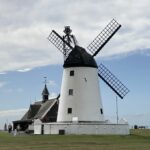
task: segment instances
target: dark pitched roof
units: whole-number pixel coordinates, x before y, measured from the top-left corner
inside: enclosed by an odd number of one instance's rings
[[[86,51],[84,48],[77,46],[75,46],[75,47],[70,53],[66,60],[65,59],[64,66],[65,68],[70,67],[92,67],[97,68],[97,66],[96,62],[92,56],[88,53]]]
[[[41,106],[42,105],[33,104],[31,105],[30,106],[30,107],[26,114],[25,114],[21,120],[25,120],[34,119],[34,117],[37,113],[39,110]]]
[[[57,98],[52,99],[48,100],[43,103],[42,101],[36,102],[34,104],[30,105],[30,108],[29,109],[22,118],[21,121],[29,120],[38,119],[42,119],[47,113],[51,108],[57,101]]]
[[[42,104],[38,112],[34,117],[34,119],[38,119],[36,118],[41,119],[42,119],[52,107],[57,101],[57,99],[52,99],[50,100],[49,100]]]

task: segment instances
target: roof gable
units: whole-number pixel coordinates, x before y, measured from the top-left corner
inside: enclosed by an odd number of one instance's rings
[[[22,118],[21,120],[26,120],[33,119],[35,115],[36,115],[39,110],[41,106],[41,105],[32,104],[32,106],[31,104],[29,109],[26,113]]]
[[[21,120],[23,121],[27,120],[40,119],[44,118],[44,117],[48,112],[57,102],[57,98],[52,99],[48,100],[43,103],[41,101],[39,102],[35,102],[34,104],[30,105],[30,108],[29,109],[22,118]]]
[[[34,119],[38,119],[36,118],[41,119],[42,119],[52,107],[57,101],[57,99],[53,99],[49,100],[44,103],[43,103],[38,112],[35,116]]]

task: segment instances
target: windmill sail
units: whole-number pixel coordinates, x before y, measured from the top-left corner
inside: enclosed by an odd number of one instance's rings
[[[91,53],[93,56],[96,56],[98,53],[106,44],[111,38],[119,29],[121,26],[118,22],[113,19],[102,31],[91,43],[87,48]]]
[[[73,48],[70,44],[61,37],[56,31],[52,30],[52,31],[48,37],[48,40],[59,50],[67,57]],[[65,48],[64,50],[64,46],[65,44]]]
[[[129,91],[129,89],[122,84],[121,81],[118,80],[115,76],[116,75],[114,75],[102,64],[100,64],[98,68],[98,74],[101,79],[117,94],[122,100],[123,98]]]

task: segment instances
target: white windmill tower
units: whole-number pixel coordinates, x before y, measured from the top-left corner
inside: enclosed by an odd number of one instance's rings
[[[79,122],[99,122],[104,121],[103,108],[99,85],[98,76],[121,98],[122,98],[130,91],[101,63],[98,67],[94,58],[98,53],[111,38],[119,29],[122,26],[113,19],[104,29],[93,41],[87,48],[89,50],[90,54],[83,48],[77,45],[75,41],[74,36],[70,34],[72,32],[68,26],[65,29],[65,33],[66,35],[62,37],[57,33],[53,30],[48,37],[49,41],[53,44],[64,54],[65,58],[63,68],[64,66],[62,81],[59,103],[57,122],[71,122],[75,120]],[[71,41],[75,44],[72,46]]]

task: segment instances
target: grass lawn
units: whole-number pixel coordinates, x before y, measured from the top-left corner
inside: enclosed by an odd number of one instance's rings
[[[0,132],[0,150],[51,150],[150,150],[150,130],[142,129],[140,130],[131,130],[131,135],[125,136],[97,135],[42,135],[21,135],[15,136],[15,137],[9,134],[4,132]]]

